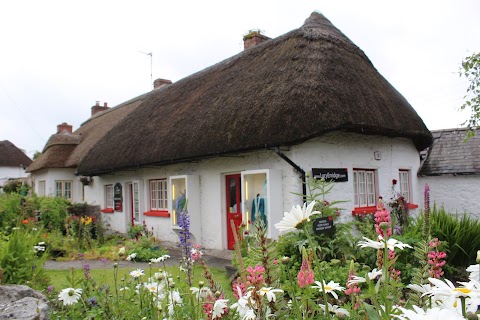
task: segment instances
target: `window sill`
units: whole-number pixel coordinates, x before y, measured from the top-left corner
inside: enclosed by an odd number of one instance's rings
[[[112,208],[104,208],[106,209],[102,209],[101,212],[104,213],[114,213],[114,209]]]
[[[366,207],[356,208],[353,210],[352,211],[352,215],[365,215],[373,213],[377,211],[377,210],[376,206],[372,206],[370,207]]]
[[[408,203],[408,209],[417,209],[419,206],[416,204]]]
[[[168,211],[164,210],[161,210],[157,211],[150,211],[144,212],[145,217],[146,216],[163,217],[170,217],[170,213]]]

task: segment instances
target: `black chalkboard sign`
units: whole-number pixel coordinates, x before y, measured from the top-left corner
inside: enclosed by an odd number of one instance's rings
[[[122,186],[120,183],[116,183],[114,186],[114,193],[113,197],[114,203],[114,210],[117,211],[122,211],[123,209],[123,201],[122,190]]]
[[[324,179],[325,181],[344,182],[348,181],[348,172],[346,168],[312,168],[312,174],[315,179]]]
[[[313,221],[313,230],[315,234],[329,233],[333,233],[335,230],[334,224],[333,217],[329,216],[331,217],[325,217],[319,218]]]

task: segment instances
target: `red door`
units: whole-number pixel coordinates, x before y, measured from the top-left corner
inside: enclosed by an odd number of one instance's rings
[[[235,225],[236,233],[242,222],[241,193],[241,174],[237,174],[233,175],[226,175],[226,196],[227,228],[227,235],[228,249],[233,251],[235,242],[234,236],[230,221],[233,220]]]

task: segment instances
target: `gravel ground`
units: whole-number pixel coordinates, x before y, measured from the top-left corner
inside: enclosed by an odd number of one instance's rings
[[[223,268],[228,265],[231,266],[231,251],[207,250],[202,250],[204,253],[203,258],[208,266],[211,267]],[[63,261],[47,260],[45,264],[45,269],[60,270],[64,270],[73,268],[76,269],[83,269],[82,263],[86,262],[81,260],[67,261]],[[179,248],[172,247],[166,248],[169,252],[170,258],[164,261],[166,266],[178,266],[182,256]],[[123,268],[127,267],[134,268],[139,268],[146,269],[150,265],[146,262],[121,261],[117,263],[119,268]],[[102,262],[101,260],[88,260],[91,269],[109,269],[113,267],[113,261]]]

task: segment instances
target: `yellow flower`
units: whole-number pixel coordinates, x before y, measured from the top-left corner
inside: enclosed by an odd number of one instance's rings
[[[85,225],[87,225],[91,223],[92,223],[93,220],[92,217],[82,217],[81,219],[81,223]]]

